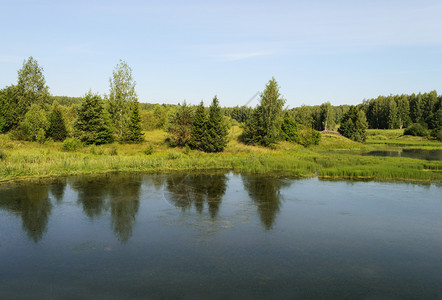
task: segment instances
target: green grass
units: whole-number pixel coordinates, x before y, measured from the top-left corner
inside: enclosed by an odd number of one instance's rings
[[[323,135],[320,145],[307,148],[295,144],[284,142],[277,145],[276,149],[243,145],[236,140],[241,131],[238,127],[233,127],[229,135],[230,140],[224,153],[211,154],[182,148],[170,148],[164,141],[167,135],[162,131],[145,132],[146,141],[139,145],[127,145],[117,144],[83,147],[74,152],[61,151],[61,143],[43,144],[10,140],[7,135],[0,135],[0,151],[2,155],[0,162],[0,180],[8,180],[27,177],[40,177],[64,175],[102,173],[118,171],[152,172],[176,170],[199,170],[218,169],[252,173],[273,173],[304,177],[318,176],[322,178],[341,178],[387,180],[397,180],[442,181],[442,162],[402,158],[378,157],[361,156],[359,153],[373,149],[373,144],[360,144],[339,136]],[[393,137],[393,133],[387,132],[383,135]],[[153,150],[146,154],[148,148]],[[439,142],[438,149],[442,148]]]
[[[375,145],[397,147],[415,148],[426,149],[440,149],[442,143],[438,141],[434,140],[430,140],[422,137],[408,136],[403,136],[404,129],[368,129],[367,132],[367,137],[366,144],[371,145]]]

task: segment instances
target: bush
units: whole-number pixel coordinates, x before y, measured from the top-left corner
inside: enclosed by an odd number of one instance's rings
[[[426,125],[421,123],[414,123],[407,128],[405,129],[404,134],[405,135],[417,136],[426,137],[428,136],[428,131]]]
[[[62,144],[62,145],[61,149],[64,151],[75,151],[81,147],[82,145],[81,141],[79,139],[75,138],[67,138]]]
[[[299,144],[303,145],[304,147],[308,147],[312,145],[319,145],[320,139],[321,139],[321,135],[318,131],[311,129],[304,129],[303,131],[302,129],[299,139]]]
[[[149,155],[153,154],[154,150],[152,145],[148,146],[143,152],[144,154]]]
[[[433,129],[431,132],[431,137],[432,137],[439,141],[442,141],[442,127],[440,127]]]

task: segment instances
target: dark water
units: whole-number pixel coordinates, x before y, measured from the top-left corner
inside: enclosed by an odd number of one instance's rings
[[[378,156],[399,157],[403,157],[419,159],[428,160],[442,160],[442,150],[438,149],[433,150],[417,149],[403,149],[400,151],[385,151],[381,150],[368,152],[369,153],[364,153],[364,155],[371,156]]]
[[[424,185],[365,182],[332,182],[315,179],[300,180],[238,175],[230,173],[190,174],[134,175],[121,174],[102,177],[74,177],[48,182],[0,185],[0,299],[76,299],[80,298],[101,299],[319,299],[438,299],[442,298],[442,187],[435,185]]]

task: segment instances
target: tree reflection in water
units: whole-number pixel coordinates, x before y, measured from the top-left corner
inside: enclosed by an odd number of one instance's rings
[[[78,201],[82,206],[85,213],[88,217],[92,219],[101,215],[110,208],[111,218],[111,226],[116,236],[123,242],[127,242],[132,235],[133,227],[139,207],[140,190],[143,178],[139,175],[127,174],[113,174],[100,176],[72,178],[71,187],[78,192]]]
[[[205,203],[207,203],[209,213],[211,218],[215,219],[218,213],[222,199],[225,193],[227,186],[227,175],[218,173],[212,174],[201,174],[197,173],[193,174],[188,174],[180,173],[178,174],[172,174],[167,177],[166,183],[166,187],[169,192],[169,198],[175,206],[180,208],[184,211],[194,206],[198,213],[203,214]]]
[[[73,190],[77,191],[78,195],[77,201],[82,207],[85,214],[91,219],[101,216],[106,207],[106,199],[108,191],[108,181],[106,176],[91,176],[83,177],[74,177],[69,181],[70,185]]]
[[[274,178],[255,176],[241,175],[242,181],[245,189],[247,190],[250,197],[257,207],[257,209],[261,222],[265,229],[269,230],[272,229],[281,205],[280,189],[283,187],[287,187],[291,184],[279,178]]]
[[[22,220],[22,226],[28,237],[36,243],[40,241],[47,229],[48,220],[52,209],[52,205],[49,197],[48,186],[44,184],[32,183],[28,183],[24,184],[16,184],[12,189],[4,190],[0,190],[0,208],[8,210],[15,214],[20,215]]]
[[[131,176],[126,176],[114,178],[110,183],[109,193],[110,197],[111,219],[113,230],[117,237],[123,242],[127,242],[132,235],[133,226],[136,220],[136,215],[139,209],[140,190],[142,182],[142,177],[137,175]]]

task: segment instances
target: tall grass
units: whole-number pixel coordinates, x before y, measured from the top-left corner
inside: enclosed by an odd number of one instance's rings
[[[139,145],[124,145],[118,144],[83,147],[74,152],[65,152],[61,150],[61,143],[54,143],[43,145],[37,143],[10,141],[0,135],[0,147],[3,151],[5,159],[0,160],[0,180],[5,180],[24,177],[100,173],[120,171],[152,172],[174,170],[199,170],[218,169],[252,173],[281,173],[294,176],[316,176],[330,178],[364,178],[377,179],[442,181],[442,161],[426,161],[406,158],[361,156],[351,151],[333,151],[337,149],[351,150],[364,149],[365,145],[353,142],[341,137],[323,138],[320,146],[307,148],[289,143],[280,143],[275,150],[260,147],[246,146],[236,141],[234,131],[225,152],[215,154],[177,148],[170,148],[164,143],[165,133],[159,131],[145,135],[147,141]],[[149,155],[145,155],[146,149],[152,149]]]

